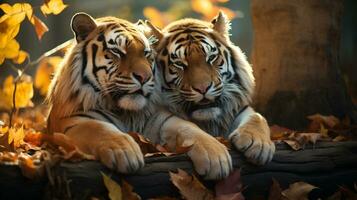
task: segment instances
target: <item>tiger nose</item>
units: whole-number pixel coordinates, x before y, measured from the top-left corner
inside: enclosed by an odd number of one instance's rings
[[[137,80],[142,84],[146,83],[150,77],[150,74],[142,72],[133,72],[133,77]]]
[[[206,84],[201,84],[197,86],[193,87],[193,89],[201,93],[201,94],[205,94],[211,85],[211,83],[204,83]]]

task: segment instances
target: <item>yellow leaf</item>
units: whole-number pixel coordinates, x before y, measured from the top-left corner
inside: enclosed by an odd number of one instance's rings
[[[13,146],[16,148],[20,146],[24,141],[25,135],[24,130],[22,125],[21,128],[17,129],[13,127],[10,128],[8,132],[8,144],[14,143],[13,144]]]
[[[104,183],[109,193],[108,195],[111,200],[122,200],[122,191],[120,185],[119,185],[113,180],[105,174],[102,171],[101,174],[102,174]]]
[[[31,100],[33,96],[33,86],[32,82],[31,77],[27,75],[23,75],[21,79],[18,81],[16,90],[15,99],[15,104],[16,108],[21,108],[26,107],[33,106],[33,104]],[[4,109],[9,110],[13,107],[13,94],[15,87],[14,78],[10,74],[5,80],[3,85],[3,89],[0,90],[0,109]]]
[[[161,12],[157,9],[155,7],[147,6],[149,7],[145,7],[143,11],[144,16],[149,19],[151,23],[160,28],[162,28],[166,25],[165,18]]]
[[[24,19],[26,15],[31,17],[33,10],[32,12],[32,7],[30,4],[26,3],[17,3],[12,6],[9,6],[11,5],[4,3],[6,4],[1,4],[0,7],[2,9],[5,14],[0,18],[0,22],[4,22],[6,20],[9,25],[16,25],[21,23]]]
[[[5,58],[10,59],[16,58],[19,54],[19,50],[20,46],[16,40],[14,39],[13,39],[9,41],[4,48],[0,48],[0,64],[2,64]]]
[[[39,89],[41,95],[46,95],[49,85],[51,81],[51,77],[55,70],[62,60],[62,57],[56,56],[52,56],[54,57],[46,57],[48,58],[42,60],[39,65],[35,76],[35,80],[34,84],[35,88]]]
[[[32,20],[31,22],[35,28],[35,30],[39,40],[41,40],[42,37],[44,33],[48,31],[49,30],[45,23],[39,19],[39,18],[34,15],[32,16]]]
[[[179,190],[182,196],[186,199],[202,199],[213,200],[214,198],[212,192],[207,189],[194,175],[192,176],[190,175],[186,172],[184,170],[178,169],[178,173],[169,172],[170,178],[172,182]]]
[[[18,33],[20,28],[20,24],[14,26],[10,26],[5,22],[1,23],[0,24],[0,49],[2,49],[6,47],[8,43],[11,39],[15,38]]]
[[[27,52],[20,50],[18,55],[17,57],[12,59],[14,63],[19,64],[23,63],[27,57],[28,56]]]
[[[61,0],[47,0],[49,1],[45,1],[45,3],[41,6],[41,10],[44,15],[48,14],[52,14],[56,15],[62,12],[67,6],[68,5],[63,4],[63,1]]]

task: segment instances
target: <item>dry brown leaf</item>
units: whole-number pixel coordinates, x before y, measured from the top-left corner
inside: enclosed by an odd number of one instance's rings
[[[307,143],[316,144],[317,140],[318,141],[324,140],[324,138],[322,134],[318,133],[300,133],[296,134],[295,140],[297,140],[301,145],[305,145]]]
[[[45,23],[36,16],[34,15],[32,16],[32,20],[31,22],[35,28],[36,33],[39,40],[41,40],[41,39],[44,34],[45,33],[49,31],[49,30]]]
[[[288,135],[294,132],[293,130],[283,127],[276,125],[272,125],[274,126],[270,126],[271,138],[273,140],[283,140]]]
[[[144,155],[148,153],[155,153],[160,151],[156,148],[156,146],[143,136],[135,132],[128,132],[129,135],[134,138],[134,140],[138,143],[140,147],[142,152]]]
[[[284,140],[284,142],[290,146],[293,150],[297,151],[303,148],[302,147],[300,144],[298,144],[300,143],[294,140]]]
[[[314,114],[306,117],[311,121],[308,127],[308,132],[318,132],[320,129],[321,124],[328,128],[332,128],[339,124],[340,124],[340,120],[334,116],[330,115],[329,116],[325,116],[320,114]]]
[[[243,186],[241,182],[241,178],[240,171],[241,170],[237,169],[231,173],[228,177],[223,180],[219,181],[215,186],[215,188],[216,200],[243,200],[245,199],[241,192],[242,192],[243,188]]]
[[[288,189],[284,190],[282,193],[282,195],[286,197],[290,200],[308,200],[308,195],[313,189],[317,188],[317,187],[307,183],[303,182],[296,182],[292,184],[291,184]]]
[[[170,172],[170,177],[172,182],[179,190],[181,194],[185,199],[190,200],[204,199],[208,200],[212,200],[215,198],[214,197],[211,191],[210,191],[194,176],[189,175],[188,173],[180,169],[178,169],[178,173],[174,173]]]
[[[268,200],[289,200],[284,196],[282,194],[282,190],[279,183],[276,179],[273,178],[272,181],[272,186],[271,184]]]
[[[128,200],[141,200],[141,198],[137,193],[133,192],[133,188],[130,184],[123,180],[122,183],[122,193],[123,199]]]
[[[19,166],[23,175],[28,178],[33,179],[37,178],[42,177],[45,173],[44,163],[35,155],[31,156],[27,154],[21,153],[18,158],[19,160]],[[41,152],[37,153],[36,151],[37,154],[41,154]]]

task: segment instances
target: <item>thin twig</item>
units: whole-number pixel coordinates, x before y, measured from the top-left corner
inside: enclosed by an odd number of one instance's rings
[[[17,85],[18,83],[21,79],[26,70],[32,66],[36,65],[42,60],[45,58],[50,56],[58,52],[67,47],[72,43],[73,39],[72,39],[63,43],[48,51],[43,54],[37,59],[35,61],[31,62],[31,60],[29,54],[27,58],[28,62],[27,65],[20,71],[18,71],[18,75],[15,79],[14,84],[14,89],[12,97],[12,102],[13,104],[12,109],[10,115],[9,123],[9,127],[13,126],[12,125],[12,122],[13,116],[17,109],[16,106],[16,95]],[[11,64],[10,64],[13,68],[17,68]]]

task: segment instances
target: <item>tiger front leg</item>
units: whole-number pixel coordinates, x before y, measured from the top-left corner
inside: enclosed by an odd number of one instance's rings
[[[207,179],[222,179],[228,176],[232,169],[232,162],[231,157],[226,147],[212,136],[202,130],[196,125],[190,122],[181,119],[176,117],[172,117],[163,125],[161,138],[163,143],[166,143],[170,149],[174,149],[178,147],[191,147],[187,153],[187,154],[191,159],[197,173],[203,176]]]
[[[270,140],[270,130],[267,122],[265,118],[258,113],[253,110],[252,108],[248,107],[244,112],[239,115],[239,119],[240,123],[237,129],[236,129],[230,134],[229,139],[233,144],[239,151],[244,152],[244,154],[248,160],[255,164],[262,165],[267,163],[271,161],[275,152],[275,147],[274,143]]]
[[[96,159],[109,168],[121,173],[133,173],[144,166],[144,158],[139,146],[130,135],[124,133],[119,130],[113,125],[109,123],[96,120],[86,119],[74,120],[72,119],[70,123],[75,124],[68,127],[65,135],[70,137],[78,148],[85,153],[94,155]],[[65,124],[67,123],[63,122],[61,123]]]

